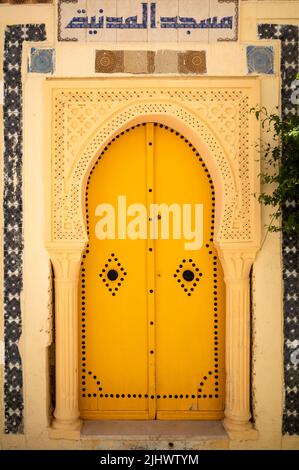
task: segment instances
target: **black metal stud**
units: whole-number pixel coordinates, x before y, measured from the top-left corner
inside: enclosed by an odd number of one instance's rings
[[[108,271],[107,276],[110,281],[115,281],[118,277],[118,272],[116,270],[112,269]]]
[[[189,282],[193,281],[194,277],[195,277],[193,271],[189,270],[185,270],[183,273],[183,277],[185,281]]]

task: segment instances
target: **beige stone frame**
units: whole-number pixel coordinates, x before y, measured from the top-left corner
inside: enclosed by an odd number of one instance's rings
[[[134,124],[154,120],[173,127],[186,136],[201,153],[213,178],[217,197],[215,243],[223,266],[226,286],[226,370],[225,426],[228,431],[251,432],[250,412],[250,318],[249,279],[250,270],[260,245],[260,206],[254,194],[259,192],[259,168],[257,143],[259,139],[259,125],[249,110],[260,103],[259,78],[236,78],[148,79],[76,79],[70,80],[48,79],[46,83],[47,115],[46,169],[45,176],[47,183],[46,219],[48,223],[46,238],[46,246],[55,271],[56,325],[56,406],[51,432],[52,436],[58,438],[78,438],[80,434],[80,421],[78,403],[78,283],[81,254],[87,241],[84,218],[84,196],[86,179],[97,157],[113,136]]]

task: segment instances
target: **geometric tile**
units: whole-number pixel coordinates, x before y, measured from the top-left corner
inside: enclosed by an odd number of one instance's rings
[[[28,71],[32,73],[54,73],[54,61],[55,53],[54,49],[41,49],[31,48],[30,55],[30,59],[29,64]]]
[[[96,50],[95,65],[95,73],[120,73],[124,71],[124,51],[99,50]]]
[[[272,46],[262,47],[264,46],[247,46],[246,50],[247,60],[248,73],[273,74],[274,72],[274,52]]]
[[[185,52],[179,53],[178,58],[178,73],[187,74],[203,74],[207,72],[206,67],[206,51],[187,51]]]

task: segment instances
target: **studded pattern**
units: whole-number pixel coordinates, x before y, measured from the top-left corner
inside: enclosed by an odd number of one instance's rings
[[[181,263],[176,270],[175,274],[173,275],[176,280],[185,293],[189,296],[191,296],[198,284],[202,275],[203,275],[199,268],[193,260],[194,259],[188,259],[190,260],[183,259]]]
[[[99,276],[106,287],[113,297],[118,293],[120,288],[125,280],[125,276],[127,276],[127,273],[123,267],[114,253],[112,253],[111,256],[105,264],[105,265],[101,270]]]
[[[215,191],[212,178],[203,159],[196,149],[182,134],[162,124],[154,123],[155,127],[159,126],[173,133],[191,147],[209,182],[211,190],[212,202],[209,243],[205,244],[204,248],[213,259],[213,367],[213,371],[209,371],[199,381],[199,387],[196,394],[183,394],[176,391],[170,394],[163,393],[150,395],[140,393],[136,390],[129,393],[111,393],[93,372],[88,369],[88,360],[86,350],[86,325],[87,321],[86,308],[86,270],[84,266],[84,259],[90,254],[90,244],[87,243],[81,264],[81,360],[82,372],[80,389],[82,398],[127,399],[186,399],[190,398],[205,399],[219,398],[222,392],[219,385],[219,340],[218,281],[218,259],[212,247],[215,222]],[[99,268],[99,277],[102,281],[111,295],[116,296],[128,274],[115,253],[111,253],[105,264]],[[180,284],[184,293],[190,297],[199,283],[203,275],[202,271],[192,258],[182,260],[173,274],[174,280]],[[114,137],[107,145],[99,156],[91,170],[87,180],[85,199],[86,218],[87,222],[86,227],[89,238],[90,232],[88,204],[90,180],[95,169],[101,162],[110,146],[122,136],[142,125],[138,124],[127,129]],[[194,273],[194,279],[189,280],[192,276]],[[91,384],[88,378],[92,378]],[[209,391],[203,389],[209,387]],[[153,354],[154,350],[149,352]]]
[[[285,406],[283,418],[283,433],[291,435],[299,434],[299,321],[299,312],[298,259],[299,247],[298,236],[283,234],[283,271],[284,293],[284,367],[285,389]],[[261,24],[257,27],[260,39],[280,39],[282,48],[281,61],[281,71],[282,87],[281,91],[282,101],[282,114],[286,117],[297,113],[296,105],[292,103],[291,96],[294,90],[292,84],[299,70],[299,63],[298,44],[299,30],[298,26],[290,25]],[[289,202],[283,210],[283,217],[288,215],[292,211],[296,210],[295,202]]]
[[[45,25],[28,24],[8,26],[5,31],[4,58],[4,104],[3,109],[4,131],[4,176],[3,207],[4,217],[3,240],[4,264],[4,281],[3,286],[4,294],[4,330],[5,352],[4,386],[5,422],[5,433],[17,434],[23,431],[23,390],[22,363],[18,345],[22,330],[20,297],[23,286],[23,212],[22,189],[22,161],[23,157],[22,114],[22,78],[21,73],[22,49],[24,41],[42,41],[46,39]]]

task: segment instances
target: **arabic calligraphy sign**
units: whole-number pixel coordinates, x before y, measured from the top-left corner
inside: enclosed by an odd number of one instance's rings
[[[238,37],[238,14],[239,0],[158,0],[154,1],[136,0],[57,0],[58,41],[98,42],[165,42],[197,42],[236,41]]]

